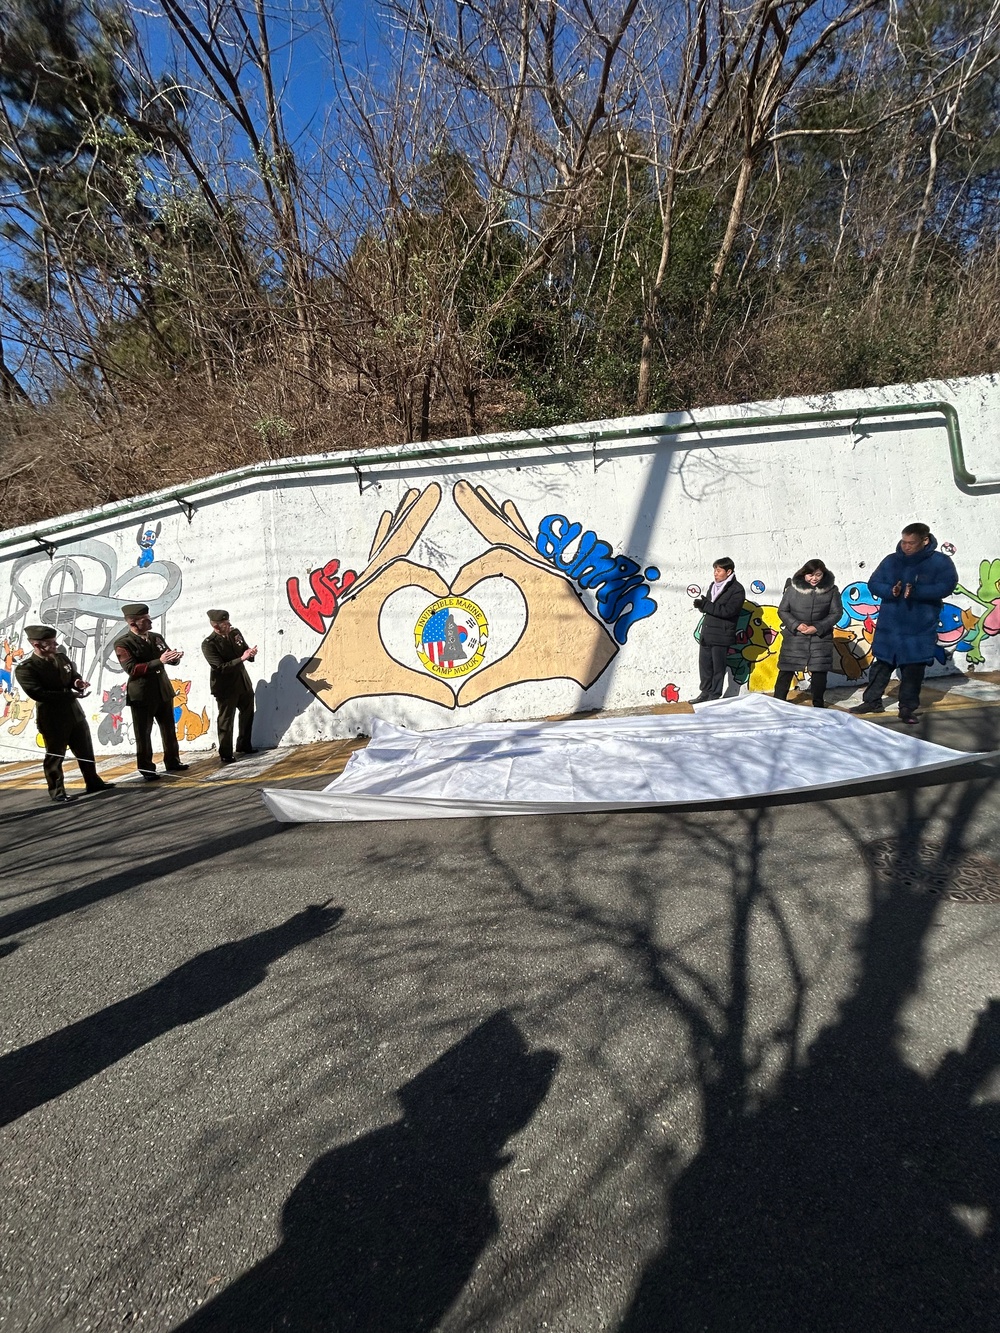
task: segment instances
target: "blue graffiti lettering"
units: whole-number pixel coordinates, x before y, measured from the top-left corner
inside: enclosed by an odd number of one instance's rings
[[[596,591],[597,612],[605,622],[614,626],[614,637],[618,643],[624,644],[631,625],[654,614],[658,604],[651,598],[648,583],[660,578],[660,570],[652,565],[641,571],[637,561],[623,555],[614,555],[612,547],[590,530],[584,532],[581,525],[560,514],[549,514],[540,521],[535,548],[549,563],[575,580],[581,588]]]

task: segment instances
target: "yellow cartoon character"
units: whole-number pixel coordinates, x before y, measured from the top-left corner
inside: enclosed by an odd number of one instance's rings
[[[22,697],[16,687],[9,690],[5,688],[2,692],[2,699],[5,706],[3,718],[0,725],[7,725],[10,735],[16,736],[24,732],[33,715],[35,706],[32,700]]]
[[[768,605],[757,608],[751,617],[749,626],[751,636],[743,651],[752,663],[749,684],[751,690],[761,692],[773,692],[776,683],[783,628],[776,607]]]
[[[191,741],[208,732],[210,724],[206,709],[202,709],[200,717],[189,708],[188,699],[191,682],[171,678],[171,684],[174,689],[174,715],[177,739],[181,741]]]

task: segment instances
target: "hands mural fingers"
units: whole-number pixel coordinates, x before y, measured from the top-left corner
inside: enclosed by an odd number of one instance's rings
[[[497,577],[511,579],[518,587],[526,603],[525,627],[515,646],[503,657],[472,675],[459,689],[457,705],[466,706],[491,693],[525,681],[565,678],[574,680],[586,690],[597,680],[618,651],[614,640],[598,619],[592,615],[566,579],[521,557],[516,551],[497,546],[462,567],[450,589],[455,596],[463,596],[484,580]]]
[[[492,545],[509,547],[534,564],[544,565],[524,522],[512,501],[506,501],[503,507],[498,506],[485,487],[472,487],[467,481],[460,481],[454,486],[453,495],[455,504],[476,530]]]
[[[373,562],[378,551],[385,541],[390,529],[411,506],[422,492],[412,488],[407,490],[395,512],[387,510],[383,512],[376,531],[369,554],[369,565]]]
[[[448,596],[448,586],[435,571],[399,557],[367,579],[359,592],[355,592],[362,580],[350,588],[351,596],[341,603],[334,622],[324,637],[317,654],[304,665],[298,674],[300,681],[317,696],[326,707],[334,711],[353,698],[374,695],[403,694],[423,699],[450,709],[455,707],[455,696],[444,682],[422,672],[405,667],[388,653],[379,633],[379,619],[384,602],[396,591],[410,585],[425,589],[434,599]]]
[[[369,564],[341,600],[357,597],[365,583],[394,560],[408,555],[430,521],[441,500],[441,487],[433,482],[421,492],[412,489],[407,492],[391,519],[386,523],[388,512],[383,513],[378,526]]]

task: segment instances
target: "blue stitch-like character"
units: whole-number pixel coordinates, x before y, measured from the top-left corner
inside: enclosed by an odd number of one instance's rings
[[[140,548],[140,555],[137,561],[137,567],[145,568],[152,564],[155,558],[153,549],[156,541],[161,533],[162,523],[158,522],[155,529],[147,528],[144,524],[140,524],[136,540]]]

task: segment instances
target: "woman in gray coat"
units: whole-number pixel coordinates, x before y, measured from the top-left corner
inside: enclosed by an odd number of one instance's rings
[[[788,581],[778,609],[783,631],[774,697],[785,700],[795,673],[809,672],[813,707],[823,707],[828,674],[834,663],[833,629],[842,615],[841,597],[832,574],[820,559],[807,561]]]

